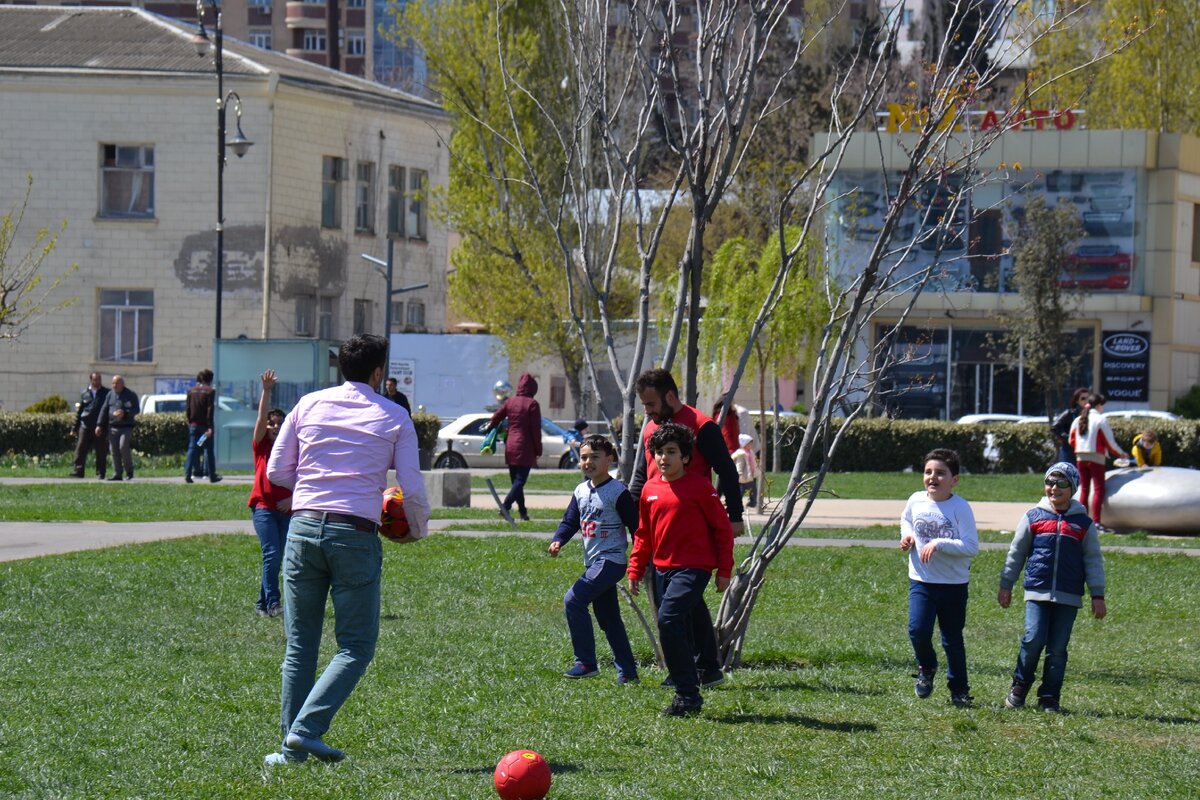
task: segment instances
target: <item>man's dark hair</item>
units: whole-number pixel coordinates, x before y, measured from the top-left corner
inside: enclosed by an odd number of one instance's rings
[[[197,375],[197,382],[204,384],[211,384],[213,377],[213,373],[211,369],[202,369]]]
[[[597,434],[585,437],[580,447],[587,446],[591,448],[593,452],[602,451],[609,456],[613,458],[617,458],[617,451],[614,445],[609,439],[602,435]]]
[[[922,462],[922,466],[931,460],[936,460],[941,461],[946,464],[953,476],[958,476],[960,473],[960,459],[956,451],[945,448],[936,448],[926,454]]]
[[[282,419],[286,417],[286,413],[282,409],[278,408],[272,408],[268,413],[268,419],[272,416],[278,416]]]
[[[338,357],[339,368],[346,380],[365,383],[376,368],[385,366],[388,352],[388,341],[381,336],[373,334],[361,334],[343,342],[339,350]]]
[[[690,429],[684,426],[668,422],[662,425],[651,435],[648,445],[651,453],[656,454],[662,451],[666,445],[673,442],[678,445],[681,455],[685,457],[690,457],[693,449],[694,437]]]
[[[678,398],[679,391],[672,375],[668,370],[660,368],[653,368],[645,371],[639,375],[636,381],[635,388],[639,394],[649,387],[655,389],[664,400],[668,392],[674,392]]]

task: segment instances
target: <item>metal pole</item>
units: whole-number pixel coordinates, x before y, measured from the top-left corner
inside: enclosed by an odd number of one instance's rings
[[[223,38],[221,12],[216,10],[215,37],[215,66],[218,85],[217,101],[218,113],[217,185],[216,296],[215,338],[219,340],[222,336],[223,263],[224,259],[223,228],[223,176],[225,163],[226,113],[223,86]]]
[[[395,240],[389,237],[387,243],[386,284],[386,313],[385,317],[386,321],[385,336],[390,344],[390,339],[392,323],[392,294],[393,288],[394,242]]]

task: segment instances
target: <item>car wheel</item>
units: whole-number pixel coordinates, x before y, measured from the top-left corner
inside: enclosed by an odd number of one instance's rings
[[[434,466],[435,469],[464,469],[468,466],[464,457],[459,453],[452,451],[448,451],[439,455],[435,461]]]
[[[572,453],[568,452],[564,452],[559,459],[558,466],[559,469],[572,469],[578,466],[578,465]]]

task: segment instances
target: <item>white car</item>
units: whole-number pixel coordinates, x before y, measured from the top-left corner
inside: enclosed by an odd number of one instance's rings
[[[1175,421],[1181,418],[1171,412],[1135,409],[1129,410],[1107,411],[1103,415],[1107,419],[1128,419],[1148,422],[1159,421]]]
[[[141,414],[164,413],[186,413],[186,394],[157,394],[157,395],[144,395],[141,400]],[[218,403],[221,411],[243,411],[250,410],[246,404],[235,398],[227,396],[218,396]]]
[[[972,414],[963,416],[955,421],[959,424],[977,424],[988,425],[1000,423],[1009,423],[1013,424],[1024,423],[1030,423],[1038,421],[1046,422],[1046,417],[1032,417],[1023,415],[996,413],[989,413],[985,414]]]
[[[487,456],[479,452],[486,434],[482,431],[492,417],[488,412],[462,415],[439,430],[433,465],[434,469],[461,469],[469,467],[491,467],[503,469],[505,465],[503,441],[498,441],[495,452]],[[571,468],[574,464],[564,437],[570,432],[543,416],[542,421],[542,438],[543,452],[536,465],[541,468]]]

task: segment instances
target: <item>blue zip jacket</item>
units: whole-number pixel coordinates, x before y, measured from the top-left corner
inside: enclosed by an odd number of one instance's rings
[[[1085,582],[1092,597],[1104,597],[1105,571],[1096,528],[1080,503],[1073,499],[1066,512],[1058,513],[1044,497],[1038,504],[1023,516],[1012,541],[1000,579],[1000,588],[1011,590],[1024,566],[1025,572],[1025,600],[1051,601],[1081,608]]]

